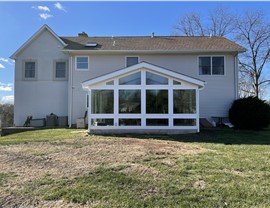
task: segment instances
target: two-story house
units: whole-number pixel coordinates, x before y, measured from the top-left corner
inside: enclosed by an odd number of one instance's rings
[[[84,32],[80,33],[75,37],[60,37],[48,26],[44,25],[10,57],[15,60],[15,108],[14,117],[15,125],[19,126],[23,124],[27,116],[31,115],[35,118],[42,118],[51,113],[61,116],[68,116],[69,127],[76,123],[76,119],[82,117],[88,109],[88,128],[91,133],[166,133],[199,132],[199,118],[226,117],[233,101],[238,98],[238,54],[245,51],[243,47],[223,37],[202,37],[156,36],[112,37],[90,37]]]

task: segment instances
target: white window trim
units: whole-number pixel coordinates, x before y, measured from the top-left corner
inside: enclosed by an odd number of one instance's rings
[[[36,59],[26,59],[24,60],[23,61],[23,69],[22,80],[29,81],[36,81],[38,76],[38,63]],[[35,77],[33,78],[29,78],[25,77],[25,63],[28,62],[35,62]]]
[[[138,58],[138,63],[140,63],[140,57],[138,56],[125,56],[125,67],[129,67],[127,65],[127,58],[136,58],[134,57]]]
[[[90,62],[89,56],[78,55],[80,56],[75,56],[75,70],[78,71],[89,71],[90,65],[89,61]],[[88,68],[86,69],[78,69],[77,66],[77,58],[79,57],[87,57],[88,63]]]
[[[89,105],[88,109],[89,113],[88,121],[89,125],[89,130],[108,129],[146,129],[150,130],[154,129],[179,130],[195,130],[199,133],[199,91],[197,87],[192,87],[185,85],[173,85],[173,80],[178,80],[168,76],[164,76],[170,79],[168,85],[146,85],[146,73],[147,69],[143,69],[145,70],[141,70],[141,85],[118,85],[118,79],[124,76],[127,76],[127,74],[119,76],[115,78],[115,84],[113,89],[109,86],[92,86],[88,93],[89,93]],[[195,90],[196,96],[196,113],[192,114],[173,114],[173,89],[178,89]],[[109,89],[114,91],[114,113],[110,114],[91,114],[91,96],[92,90],[104,90]],[[161,89],[168,90],[168,114],[146,114],[146,90],[150,89]],[[126,89],[141,90],[141,113],[137,114],[122,114],[118,112],[119,104],[119,89]],[[128,119],[131,118],[137,118],[141,119],[141,126],[119,126],[119,119],[124,118]],[[169,120],[168,126],[146,126],[146,119],[165,118]],[[196,126],[173,126],[173,120],[178,118],[189,119],[196,119]],[[114,119],[114,126],[91,126],[91,119],[100,119]],[[164,74],[154,73],[158,75],[163,76]],[[148,71],[152,73],[154,72]]]
[[[199,76],[218,76],[218,77],[222,76],[226,76],[226,56],[224,55],[201,55],[197,57],[197,61],[198,73]],[[224,59],[224,74],[213,74],[212,71],[212,58],[215,57],[223,57]],[[199,60],[200,57],[210,57],[211,61],[210,63],[211,65],[211,74],[200,74],[199,63],[200,63]]]
[[[55,61],[54,59],[53,66],[53,80],[58,81],[67,81],[68,79],[68,61],[64,59],[56,59]],[[59,62],[65,62],[66,66],[65,71],[65,77],[61,78],[57,78],[56,75],[56,63]]]

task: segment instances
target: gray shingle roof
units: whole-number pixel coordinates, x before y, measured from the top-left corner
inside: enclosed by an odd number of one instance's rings
[[[246,49],[239,45],[223,37],[207,37],[199,36],[195,37],[177,36],[156,36],[152,38],[148,36],[113,37],[96,37],[79,36],[75,37],[60,37],[67,45],[64,50],[81,50],[104,51],[144,51],[183,51],[187,52],[198,51],[227,51],[244,52]],[[84,46],[88,43],[97,43],[97,47],[88,47]]]

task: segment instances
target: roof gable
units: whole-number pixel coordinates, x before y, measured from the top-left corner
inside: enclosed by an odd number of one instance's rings
[[[44,25],[33,35],[18,49],[9,57],[12,59],[16,59],[19,53],[22,51],[30,44],[42,33],[46,30],[54,37],[64,46],[68,45],[60,38],[57,35],[49,26],[45,24],[46,25]]]
[[[135,72],[141,69],[145,69],[160,74],[188,82],[199,87],[199,88],[203,88],[205,86],[206,82],[186,75],[172,71],[168,69],[161,67],[145,62],[141,62],[141,63],[128,67],[100,76],[83,82],[82,85],[83,89],[86,89],[93,85],[103,82],[107,80],[115,78],[119,76],[133,72]]]

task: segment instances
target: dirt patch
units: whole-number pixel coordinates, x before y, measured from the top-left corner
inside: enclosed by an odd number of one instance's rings
[[[197,189],[201,189],[201,190],[205,189],[207,184],[206,183],[204,180],[200,180],[196,181],[193,185],[193,188]]]
[[[172,141],[164,141],[149,139],[121,138],[113,138],[94,136],[90,136],[84,139],[70,139],[53,142],[37,142],[5,146],[0,146],[0,172],[5,173],[15,173],[16,177],[14,177],[5,183],[5,190],[19,190],[23,188],[25,184],[43,177],[48,176],[55,179],[66,177],[70,178],[75,177],[82,176],[94,170],[99,166],[114,167],[121,165],[128,165],[126,169],[122,170],[126,175],[135,172],[141,175],[151,175],[154,177],[159,177],[159,172],[153,168],[139,164],[138,161],[142,161],[146,156],[153,155],[164,155],[163,163],[172,166],[175,164],[172,158],[182,155],[198,154],[206,150],[196,146]],[[25,196],[10,195],[4,191],[0,198],[0,202],[5,203],[6,207],[81,207],[81,206],[69,205],[62,201],[46,202],[39,199],[25,198]],[[12,204],[13,202],[18,205]]]

